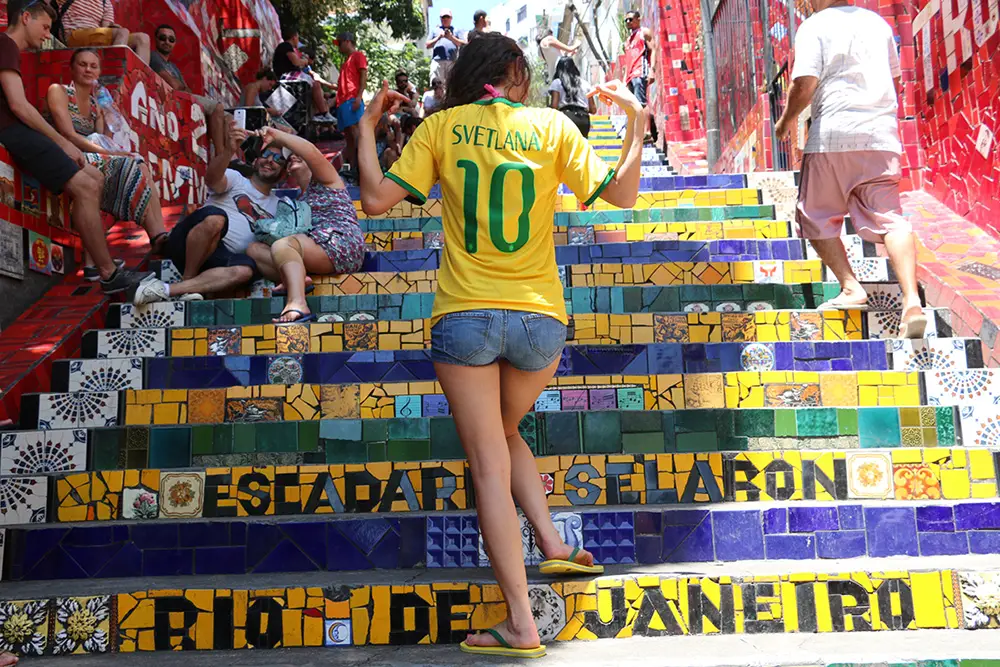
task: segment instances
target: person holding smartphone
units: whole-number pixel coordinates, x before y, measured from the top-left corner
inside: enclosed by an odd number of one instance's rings
[[[458,54],[459,49],[469,43],[456,30],[452,24],[453,17],[450,9],[442,8],[439,13],[441,24],[426,44],[426,48],[432,49],[432,62],[430,75],[432,79],[439,78],[447,88],[450,75]]]

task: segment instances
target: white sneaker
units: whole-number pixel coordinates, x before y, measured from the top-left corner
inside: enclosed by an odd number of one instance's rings
[[[151,303],[167,301],[170,299],[166,283],[159,280],[145,280],[137,285],[133,299],[133,303],[138,306]]]
[[[177,300],[184,301],[200,301],[204,300],[203,295],[196,293],[189,293],[180,296]]]

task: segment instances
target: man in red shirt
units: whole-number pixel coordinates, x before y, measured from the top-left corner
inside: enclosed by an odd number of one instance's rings
[[[649,84],[655,81],[655,52],[652,32],[647,28],[642,27],[640,21],[640,13],[636,10],[630,10],[625,17],[625,25],[631,31],[625,45],[625,83],[643,106],[648,108],[647,93]],[[647,140],[656,141],[656,128],[654,116],[650,113],[650,131],[647,135]]]
[[[365,54],[357,49],[354,34],[350,32],[343,32],[338,37],[339,52],[347,58],[340,69],[336,102],[336,113],[339,129],[346,136],[345,160],[353,170],[357,170],[358,148],[358,124],[364,112],[363,94],[367,83],[367,60]]]

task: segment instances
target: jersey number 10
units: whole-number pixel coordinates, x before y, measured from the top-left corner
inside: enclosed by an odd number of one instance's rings
[[[500,252],[510,253],[515,252],[525,245],[528,240],[530,232],[530,220],[529,215],[535,200],[534,173],[529,166],[521,163],[507,162],[497,165],[490,180],[488,220],[491,241]],[[465,171],[463,202],[465,241],[466,250],[471,254],[477,253],[478,247],[478,204],[480,169],[478,164],[468,160],[458,160],[457,166]],[[517,237],[512,243],[504,237],[504,184],[507,172],[520,172],[522,207],[518,220]]]

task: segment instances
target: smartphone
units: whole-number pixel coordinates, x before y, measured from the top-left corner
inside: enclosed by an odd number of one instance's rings
[[[246,130],[246,117],[247,119],[246,109],[239,108],[234,110],[233,115],[235,122],[236,127],[239,129]]]
[[[244,162],[251,165],[256,159],[260,157],[262,151],[263,141],[262,137],[255,135],[249,137],[242,143],[241,148],[244,158]]]

